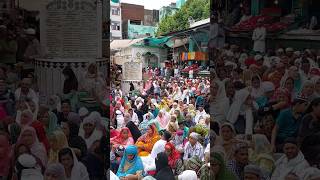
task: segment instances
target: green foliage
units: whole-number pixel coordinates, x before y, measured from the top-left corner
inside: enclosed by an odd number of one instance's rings
[[[175,14],[171,16],[167,16],[159,23],[159,27],[157,32],[157,36],[168,33],[174,31],[184,30],[189,28],[189,25],[188,18],[191,17],[196,21],[197,21],[209,18],[210,14],[210,5],[209,0],[188,0]]]

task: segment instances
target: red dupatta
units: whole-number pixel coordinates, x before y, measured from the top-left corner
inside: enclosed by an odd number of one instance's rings
[[[122,128],[119,134],[110,140],[110,142],[111,142],[115,144],[122,144],[126,142],[129,138],[133,138],[131,133],[129,129],[130,128],[125,127],[123,128]],[[125,141],[122,136],[122,135],[123,131],[127,131],[128,133],[128,137]]]
[[[168,142],[165,146],[165,149],[167,149],[171,150],[171,152],[169,156],[168,157],[168,162],[169,166],[173,169],[175,169],[175,165],[177,160],[180,159],[180,154],[176,149],[174,145],[172,143]]]

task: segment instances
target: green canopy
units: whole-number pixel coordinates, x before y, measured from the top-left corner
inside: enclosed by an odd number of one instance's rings
[[[111,2],[115,3],[119,3],[119,0],[111,0]]]
[[[171,43],[169,41],[171,37],[172,36],[168,36],[168,37],[155,38],[149,37],[151,38],[146,38],[142,41],[140,43],[136,43],[135,45],[142,46],[159,47],[164,47],[162,46],[167,45],[168,47],[167,43]]]
[[[168,37],[156,38],[147,38],[143,41],[147,42],[145,41],[149,42],[149,45],[152,46],[161,46],[168,42],[168,41],[171,37],[169,35]]]

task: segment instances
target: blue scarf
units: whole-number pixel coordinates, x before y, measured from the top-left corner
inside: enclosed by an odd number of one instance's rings
[[[144,169],[143,164],[141,159],[138,155],[138,151],[137,147],[133,145],[129,145],[125,150],[124,154],[121,160],[121,161],[117,174],[118,177],[126,177],[126,176],[131,174],[133,175],[137,173],[137,171],[143,171]],[[125,172],[123,172],[124,165],[127,163],[128,163],[132,166]],[[134,155],[134,158],[131,160],[130,160],[126,157],[129,155]]]

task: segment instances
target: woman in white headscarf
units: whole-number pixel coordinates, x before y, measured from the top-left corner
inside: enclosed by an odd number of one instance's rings
[[[87,147],[87,149],[90,149],[92,145],[96,140],[100,140],[101,136],[102,138],[102,133],[101,131],[97,129],[97,123],[95,118],[92,114],[85,118],[84,118],[83,122],[81,125],[79,132],[79,136],[80,136],[85,140]]]
[[[158,116],[156,118],[157,122],[158,121],[161,128],[164,129],[166,128],[170,120],[170,116],[169,113],[167,113],[165,109],[161,109],[163,110],[160,110]]]
[[[226,117],[228,113],[229,107],[229,100],[226,95],[225,87],[224,83],[223,83],[219,81],[214,81],[211,87],[210,92],[211,90],[211,94],[210,113],[212,114],[214,119],[220,124],[226,121]]]
[[[72,149],[68,148],[65,148],[59,151],[59,161],[64,167],[65,172],[67,180],[90,180],[89,177],[89,173],[88,175],[87,168],[80,162],[79,162],[75,154]]]
[[[23,128],[21,133],[16,144],[16,146],[19,146],[20,144],[24,144],[30,148],[32,154],[41,161],[41,164],[44,168],[47,164],[47,159],[48,161],[47,153],[45,147],[39,140],[37,136],[36,130],[33,127],[27,126]]]
[[[45,174],[44,180],[66,180],[65,172],[64,167],[62,164],[58,163],[51,163],[53,164],[49,164],[46,170],[44,176]]]
[[[252,147],[249,151],[249,160],[260,167],[265,171],[266,175],[270,176],[274,168],[275,161],[273,157],[273,154],[271,145],[266,136],[262,134],[254,134],[252,138]]]
[[[96,64],[92,63],[88,66],[88,70],[85,72],[82,83],[81,84],[81,89],[82,89],[88,92],[93,96],[97,96],[101,94],[101,93],[105,88],[106,84],[105,81],[102,76],[99,72]]]
[[[252,89],[251,91],[251,95],[253,98],[255,100],[260,97],[263,96],[264,92],[264,90],[262,84],[261,78],[257,75],[256,75],[252,77],[251,82]]]
[[[253,111],[257,109],[258,109],[256,103],[252,101],[252,98],[248,89],[244,88],[236,92],[234,99],[227,116],[227,121],[228,121],[234,125],[236,130],[238,134],[252,134],[253,128]]]
[[[49,99],[49,104],[48,102],[49,110],[52,112],[56,114],[59,112],[61,112],[61,102],[60,97],[56,95],[52,95]]]
[[[178,180],[196,180],[198,179],[197,174],[195,171],[191,170],[187,170],[183,172],[181,172],[183,173],[178,176]]]

